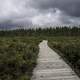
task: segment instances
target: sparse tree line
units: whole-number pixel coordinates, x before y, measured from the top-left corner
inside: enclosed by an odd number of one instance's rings
[[[29,29],[22,29],[12,30],[0,31],[0,36],[16,36],[14,35],[19,36],[26,36],[24,35],[29,36],[79,36],[80,34],[80,27],[75,27],[77,26],[73,27],[61,27],[51,28],[53,27],[47,28],[45,28],[41,29],[43,28]]]

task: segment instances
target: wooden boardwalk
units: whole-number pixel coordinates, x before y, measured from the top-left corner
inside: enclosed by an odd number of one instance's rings
[[[40,51],[38,56],[39,56],[37,63],[37,65],[33,72],[33,76],[32,76],[31,80],[80,80],[78,76],[76,75],[74,71],[72,71],[72,69],[65,63],[66,62],[62,60],[64,59],[60,59],[62,58],[54,51],[48,47],[47,43],[48,42],[44,40],[44,41],[40,43],[39,48],[40,46]]]

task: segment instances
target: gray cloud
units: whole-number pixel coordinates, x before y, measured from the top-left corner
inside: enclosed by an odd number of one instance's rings
[[[80,9],[79,11],[80,5],[80,0],[34,0],[33,5],[34,6],[36,7],[34,8],[38,8],[42,10],[42,9],[46,10],[44,9],[57,8],[63,11],[69,15],[71,16],[80,17]]]
[[[79,24],[80,22],[80,9],[79,11],[80,4],[80,0],[0,0],[0,23],[4,23],[4,25],[6,21],[9,25],[9,23],[16,24],[25,25],[26,27],[26,24],[31,25],[33,24],[38,25],[36,24],[43,25],[50,25],[48,24],[54,25],[61,24],[59,25],[64,24]]]

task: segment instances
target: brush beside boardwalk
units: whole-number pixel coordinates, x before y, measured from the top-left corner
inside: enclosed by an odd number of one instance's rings
[[[51,28],[53,27],[49,28],[43,28],[45,29],[40,28],[32,29],[34,28],[30,29],[26,29],[4,30],[0,30],[0,79],[3,80],[30,80],[31,76],[32,76],[32,72],[36,64],[36,61],[38,53],[39,48],[38,46],[39,42],[45,39],[49,41],[49,45],[53,50],[54,48],[60,52],[62,53],[60,54],[64,56],[63,57],[67,59],[67,60],[72,66],[76,73],[80,76],[80,28],[79,26],[69,27],[63,27],[57,26],[59,27]],[[53,65],[56,64],[56,63],[53,64],[53,62],[49,61],[51,62],[47,63],[44,62],[45,65],[48,64],[50,65],[54,64]],[[53,70],[53,66],[48,66],[47,68],[51,67]],[[42,64],[41,62],[40,66]],[[55,67],[57,68],[56,65]],[[57,62],[57,64],[59,63]],[[45,67],[44,65],[44,69]]]
[[[47,43],[48,42],[44,40],[44,41],[40,43],[39,48],[40,46],[40,51],[38,56],[39,56],[37,63],[37,65],[33,72],[33,75],[31,80],[80,80],[79,78],[75,73],[68,65],[68,64],[65,63],[58,54],[48,47]]]

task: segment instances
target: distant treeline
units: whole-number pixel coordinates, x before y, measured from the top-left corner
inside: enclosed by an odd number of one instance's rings
[[[43,28],[31,29],[24,29],[10,30],[0,31],[0,36],[80,36],[80,27],[59,27],[53,28],[49,27],[51,28],[47,28],[41,29]]]

